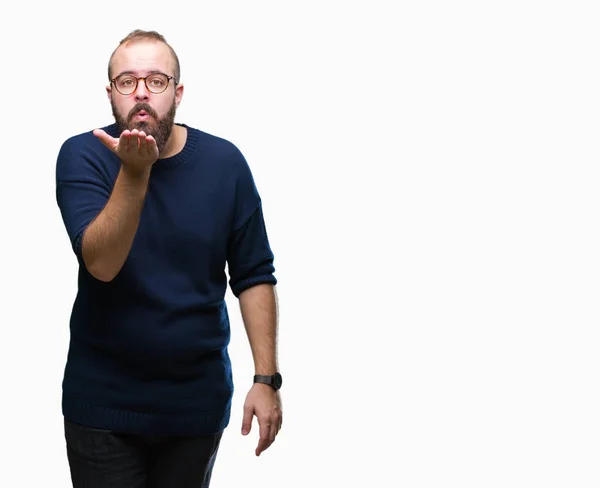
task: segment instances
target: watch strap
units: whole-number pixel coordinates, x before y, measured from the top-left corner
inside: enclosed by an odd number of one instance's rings
[[[254,375],[254,383],[261,383],[269,385],[276,390],[280,389],[282,382],[282,376],[278,372],[273,375]]]

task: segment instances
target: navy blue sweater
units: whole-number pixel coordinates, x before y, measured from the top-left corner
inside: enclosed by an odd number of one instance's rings
[[[230,337],[228,313],[224,298],[228,282],[235,296],[251,286],[263,283],[275,284],[273,257],[268,240],[259,197],[250,168],[240,151],[230,142],[180,123],[188,130],[184,150],[172,157],[158,160],[153,166],[138,229],[126,262],[116,277],[110,282],[97,281],[86,269],[81,253],[83,232],[108,202],[121,165],[119,159],[90,132],[71,137],[62,145],[57,159],[56,178],[57,203],[79,264],[78,289],[70,320],[70,341],[63,382],[62,408],[65,419],[86,425],[143,435],[202,435],[223,431],[229,421],[233,387],[230,361],[227,350]],[[104,128],[113,137],[119,137],[115,124]]]

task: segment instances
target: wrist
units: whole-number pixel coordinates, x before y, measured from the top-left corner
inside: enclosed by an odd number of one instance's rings
[[[151,168],[135,169],[125,164],[122,164],[120,172],[122,176],[128,183],[132,185],[141,186],[145,185],[149,181],[150,173]]]
[[[278,371],[273,374],[269,375],[254,375],[253,381],[256,385],[258,383],[263,384],[272,388],[275,390],[279,390],[282,385],[282,376]]]

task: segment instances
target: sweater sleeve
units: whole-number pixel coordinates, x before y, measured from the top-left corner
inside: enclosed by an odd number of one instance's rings
[[[66,141],[62,146],[59,152],[56,169],[56,197],[63,221],[74,251],[79,261],[83,263],[82,254],[82,242],[83,234],[88,225],[92,222],[105,206],[110,196],[112,190],[105,172],[99,163],[99,159],[91,150],[71,139]]]
[[[275,268],[273,264],[274,258],[268,239],[261,201],[250,168],[241,154],[241,170],[238,175],[236,186],[234,226],[228,243],[227,258],[230,278],[229,283],[233,294],[237,297],[246,289],[259,284],[268,283],[275,285],[277,281],[274,275]]]

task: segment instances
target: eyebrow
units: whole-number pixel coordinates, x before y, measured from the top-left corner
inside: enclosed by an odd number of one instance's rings
[[[122,75],[128,75],[137,76],[137,72],[133,71],[124,71],[113,77],[116,78]],[[148,71],[146,76],[148,76],[154,74],[164,74],[162,71],[158,70],[150,70],[152,71]]]

